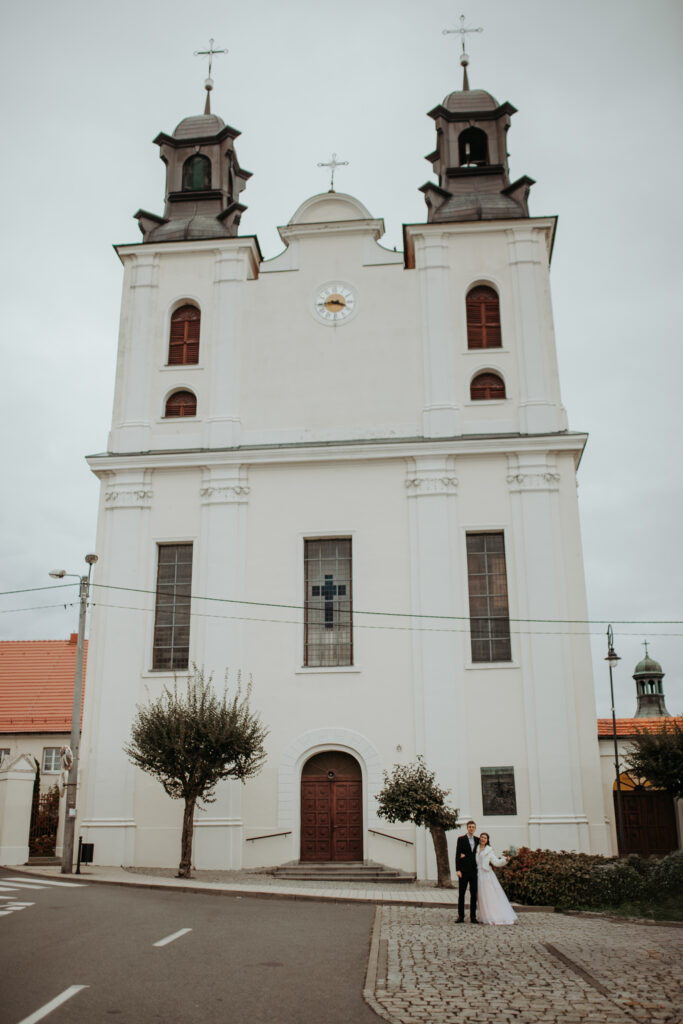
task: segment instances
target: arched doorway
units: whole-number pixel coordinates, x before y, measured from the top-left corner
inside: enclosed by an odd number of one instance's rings
[[[653,788],[648,780],[638,778],[627,772],[623,772],[620,776],[622,810],[623,814],[621,855],[638,854],[643,857],[656,856],[663,856],[678,849],[678,845],[674,801],[670,794]],[[615,816],[618,814],[616,780],[613,789]]]
[[[314,755],[304,765],[301,778],[301,849],[300,856],[302,861],[359,861],[363,859],[363,840],[362,774],[359,763],[348,753],[331,750]]]

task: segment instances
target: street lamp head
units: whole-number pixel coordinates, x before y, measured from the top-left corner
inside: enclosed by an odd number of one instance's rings
[[[85,555],[85,562],[90,565],[95,564],[98,560],[98,556],[93,553]]]
[[[607,627],[608,652],[605,659],[608,663],[610,670],[617,667],[618,662],[621,660],[614,650],[613,641],[613,632],[611,624]]]
[[[608,661],[608,666],[612,669],[617,667],[618,663],[621,659],[616,653],[612,645],[608,646],[608,652],[606,657],[604,660]]]
[[[49,577],[60,579],[66,576],[66,570],[53,570],[49,572]]]

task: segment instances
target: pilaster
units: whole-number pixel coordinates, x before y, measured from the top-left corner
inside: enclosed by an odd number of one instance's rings
[[[590,842],[581,784],[575,691],[576,682],[573,675],[572,639],[568,632],[567,580],[562,558],[563,542],[560,509],[560,474],[553,454],[509,454],[507,481],[510,493],[512,528],[516,566],[516,600],[519,617],[524,624],[518,637],[524,696],[530,797],[529,840],[531,846],[558,849],[590,850]]]
[[[454,736],[465,734],[464,678],[458,667],[463,665],[463,634],[453,629],[453,621],[443,617],[464,614],[459,605],[458,588],[453,584],[458,577],[457,552],[457,480],[454,457],[449,455],[432,455],[406,460],[405,489],[409,505],[411,600],[413,635],[413,667],[416,752],[424,754],[430,769],[435,771],[440,784],[452,789],[455,802],[469,802],[469,784],[466,742],[454,742]],[[418,878],[431,873],[432,858],[428,848],[428,834],[423,830],[417,830],[416,847]]]
[[[210,354],[210,384],[205,433],[206,447],[237,447],[241,441],[240,396],[240,350],[243,321],[243,292],[251,267],[251,248],[231,247],[215,251]]]
[[[122,747],[130,741],[130,730],[136,705],[140,700],[140,673],[151,666],[147,662],[154,603],[152,554],[150,548],[150,512],[153,498],[151,470],[127,468],[103,475],[98,551],[99,559],[92,589],[91,641],[87,672],[84,735],[83,799],[79,801],[82,834],[85,841],[95,843],[95,860],[102,864],[132,864],[134,860],[135,810],[134,788],[135,769],[122,755]]]
[[[159,272],[159,255],[142,250],[125,256],[128,262],[123,304],[119,345],[119,360],[113,428],[110,437],[110,451],[144,451],[149,449],[151,440],[150,398],[155,347],[155,319],[158,296]]]
[[[543,227],[516,227],[507,231],[509,261],[513,284],[512,293],[519,372],[519,420],[521,433],[538,433],[567,429],[566,416],[560,402],[558,377],[555,358],[552,316],[549,289],[547,240]]]
[[[421,328],[423,341],[424,379],[423,432],[425,437],[450,437],[461,433],[461,409],[455,397],[455,348],[449,275],[450,271],[448,235],[431,232],[413,235],[415,266],[419,276]]]

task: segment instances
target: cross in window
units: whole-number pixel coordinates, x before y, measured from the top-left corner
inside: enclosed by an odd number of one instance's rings
[[[333,580],[333,574],[324,574],[324,586],[316,585],[312,586],[312,597],[323,597],[325,601],[324,608],[324,621],[326,629],[332,629],[334,624],[334,596],[346,596],[346,585],[334,585]]]

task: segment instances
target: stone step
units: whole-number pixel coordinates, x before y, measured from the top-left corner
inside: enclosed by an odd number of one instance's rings
[[[351,862],[294,862],[277,867],[270,872],[275,878],[291,880],[322,881],[344,881],[355,882],[364,881],[376,883],[387,882],[413,882],[416,876],[375,863]]]

